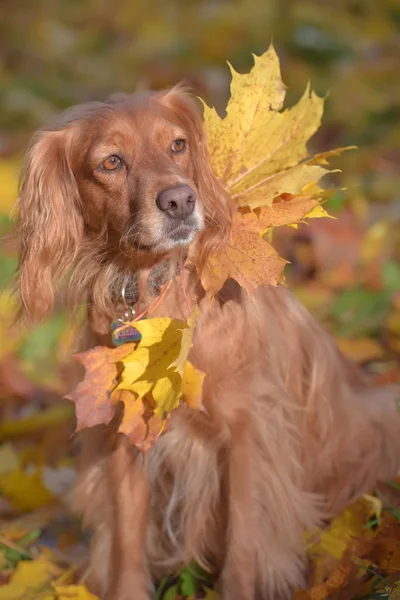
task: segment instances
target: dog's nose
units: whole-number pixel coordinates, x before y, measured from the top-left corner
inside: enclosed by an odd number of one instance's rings
[[[196,193],[189,185],[182,185],[176,187],[170,188],[160,193],[156,199],[156,203],[159,209],[167,214],[170,218],[183,220],[184,219],[191,215],[194,209],[196,201]]]

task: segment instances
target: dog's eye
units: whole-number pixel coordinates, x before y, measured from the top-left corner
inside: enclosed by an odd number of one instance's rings
[[[171,148],[172,152],[177,153],[183,152],[185,150],[186,146],[186,141],[183,139],[176,139],[172,144]]]
[[[111,155],[100,165],[100,169],[107,171],[114,171],[120,168],[121,168],[122,164],[123,164],[121,159],[116,155]]]

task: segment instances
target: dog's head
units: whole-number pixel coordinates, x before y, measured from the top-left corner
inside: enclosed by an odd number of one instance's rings
[[[28,151],[21,179],[19,232],[21,241],[20,282],[22,312],[31,319],[42,318],[52,311],[54,279],[59,279],[73,268],[80,253],[87,252],[101,256],[104,263],[125,258],[134,266],[140,264],[140,256],[155,261],[178,248],[187,247],[196,241],[200,249],[197,253],[199,262],[221,241],[228,230],[232,214],[229,198],[213,175],[209,160],[201,115],[193,99],[179,87],[166,92],[152,93],[138,93],[131,96],[112,97],[108,102],[78,106],[66,112],[57,124],[37,132]]]

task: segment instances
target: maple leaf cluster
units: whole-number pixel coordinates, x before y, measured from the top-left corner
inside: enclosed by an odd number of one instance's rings
[[[193,313],[187,323],[169,318],[154,318],[135,322],[135,326],[142,336],[138,343],[127,343],[116,348],[98,347],[75,356],[86,369],[86,377],[68,397],[75,403],[78,428],[110,423],[114,416],[118,404],[122,402],[124,410],[117,429],[128,436],[131,442],[142,451],[146,451],[157,439],[168,423],[170,414],[182,401],[193,409],[202,410],[201,395],[204,374],[197,370],[188,359],[189,352],[192,345],[192,337],[194,322],[197,315]]]
[[[254,56],[254,66],[248,74],[239,74],[230,66],[232,78],[230,99],[228,103],[226,117],[221,119],[215,109],[204,105],[204,118],[213,170],[238,206],[230,242],[211,258],[201,277],[204,288],[212,295],[220,290],[227,278],[236,279],[240,285],[250,291],[260,285],[267,284],[277,285],[281,281],[285,263],[265,238],[267,232],[279,226],[295,226],[306,218],[329,217],[321,203],[329,197],[330,192],[321,188],[317,182],[330,171],[326,167],[329,157],[337,155],[348,148],[341,148],[309,157],[306,143],[320,126],[324,101],[307,87],[302,97],[294,107],[282,111],[286,89],[281,78],[279,60],[272,46],[261,57]]]
[[[328,216],[322,205],[330,193],[319,186],[319,180],[329,172],[327,159],[346,149],[342,148],[309,157],[306,143],[319,127],[322,117],[324,100],[306,88],[305,93],[293,108],[282,110],[285,97],[285,87],[281,78],[279,60],[272,46],[261,57],[254,56],[254,66],[248,74],[239,74],[231,67],[231,94],[225,118],[221,118],[214,109],[204,105],[204,121],[208,139],[211,162],[215,173],[238,206],[229,242],[210,258],[206,266],[199,275],[204,288],[211,298],[220,290],[228,278],[233,278],[248,291],[265,284],[277,285],[282,279],[285,262],[267,240],[275,227],[296,226],[305,219]],[[76,406],[78,428],[111,422],[118,403],[123,402],[124,412],[119,427],[143,452],[155,443],[168,424],[170,413],[183,401],[192,409],[200,409],[203,375],[188,360],[196,318],[195,312],[187,323],[161,318],[131,322],[141,335],[140,341],[112,349],[99,347],[77,356],[86,369],[86,378],[70,396]]]

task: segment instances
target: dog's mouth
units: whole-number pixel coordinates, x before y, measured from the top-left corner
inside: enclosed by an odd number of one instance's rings
[[[162,227],[157,232],[153,232],[149,235],[144,232],[140,235],[132,235],[130,239],[131,245],[137,250],[143,252],[158,253],[162,253],[177,247],[187,247],[192,243],[203,228],[203,220],[193,216],[183,221],[177,222],[169,222]]]
[[[174,243],[179,244],[191,243],[201,228],[195,218],[191,218],[186,221],[179,223],[168,229],[170,230],[166,232],[166,237]]]
[[[162,235],[155,245],[155,249],[163,251],[165,250],[169,250],[176,247],[187,247],[192,243],[203,228],[196,218],[190,218],[182,222],[173,225],[169,223]]]

